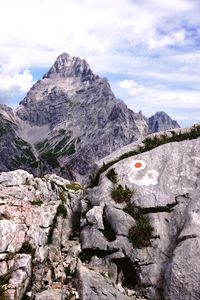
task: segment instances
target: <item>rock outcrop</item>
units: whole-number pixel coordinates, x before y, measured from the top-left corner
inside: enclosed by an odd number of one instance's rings
[[[81,299],[85,300],[94,299],[129,299],[123,288],[118,286],[112,278],[95,268],[90,267],[90,265],[85,263],[87,256],[82,250],[79,240],[80,224],[80,220],[83,209],[82,206],[86,206],[87,201],[84,196],[83,188],[77,183],[73,183],[66,180],[55,175],[47,175],[43,178],[35,178],[27,172],[22,170],[0,173],[0,299],[8,299],[12,300],[31,299],[44,300]],[[100,227],[104,228],[103,221]],[[92,260],[98,262],[98,258]],[[130,299],[142,299],[134,297]],[[116,266],[113,271],[117,272]],[[87,215],[89,221],[89,211]],[[135,290],[131,292],[135,295]],[[95,209],[91,210],[94,214]],[[97,215],[101,216],[98,211]]]
[[[11,300],[28,298],[40,300],[47,299],[115,300],[135,300],[139,299],[160,300],[197,300],[200,294],[199,281],[199,207],[200,126],[188,130],[170,131],[152,136],[129,146],[133,151],[126,152],[127,146],[121,149],[124,155],[119,158],[114,152],[102,167],[98,182],[92,187],[82,187],[76,182],[71,182],[56,175],[46,175],[42,178],[37,178],[25,171],[21,170],[0,173],[0,298],[9,296]]]

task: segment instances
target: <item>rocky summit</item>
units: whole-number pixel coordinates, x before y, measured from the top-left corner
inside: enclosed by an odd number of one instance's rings
[[[19,107],[14,111],[4,106],[0,106],[0,149],[1,153],[0,162],[0,171],[14,170],[20,168],[24,169],[36,175],[42,176],[49,173],[55,173],[67,178],[81,180],[90,173],[94,162],[106,156],[114,151],[143,137],[149,133],[178,127],[169,117],[159,118],[159,125],[155,125],[158,116],[156,114],[153,122],[140,113],[136,113],[131,110],[120,100],[116,99],[107,80],[94,74],[85,60],[64,53],[58,57],[54,64],[41,80],[37,81],[20,103]]]
[[[191,128],[168,131],[160,134],[153,134],[118,150],[96,164],[90,187],[83,186],[76,182],[71,182],[54,174],[37,177],[23,170],[0,172],[0,299],[21,300],[21,299],[52,300],[76,299],[87,300],[198,300],[200,293],[199,281],[200,277],[199,229],[200,209],[199,194],[200,190],[199,177],[200,159],[200,124]]]

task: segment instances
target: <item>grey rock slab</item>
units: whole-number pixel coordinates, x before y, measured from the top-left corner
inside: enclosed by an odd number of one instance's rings
[[[101,231],[100,231],[94,226],[90,227],[88,226],[82,230],[81,233],[81,243],[82,249],[89,249],[102,250],[106,251],[108,248],[109,243],[106,239]]]
[[[111,227],[114,232],[119,235],[123,235],[128,236],[128,233],[131,227],[133,227],[135,224],[135,220],[129,215],[122,210],[120,209],[118,209],[110,205],[105,205],[104,214],[105,218],[107,221],[107,222]]]
[[[25,240],[26,233],[27,231],[27,227],[23,224],[16,224],[15,222],[7,220],[0,220],[0,252],[7,252],[5,251],[13,252],[17,252],[21,247]]]
[[[133,199],[136,206],[147,207],[166,206],[166,205],[174,202],[176,196],[189,193],[196,189],[199,183],[197,179],[200,165],[200,138],[193,140],[184,140],[186,141],[165,144],[147,152],[136,155],[120,161],[113,166],[118,176],[119,181],[123,186],[127,185],[132,190],[136,190]],[[100,182],[101,188],[98,188],[102,198],[104,197],[104,189],[107,185],[108,180],[105,172]],[[144,168],[138,171],[133,168],[136,161],[142,161]]]
[[[64,295],[61,290],[57,289],[50,289],[46,290],[42,292],[36,294],[35,297],[36,300],[62,300]]]
[[[103,209],[105,209],[101,206],[94,206],[93,208],[89,210],[86,214],[86,218],[89,224],[94,225],[96,225],[97,228],[101,230],[105,229],[104,228],[103,219]]]
[[[7,187],[12,186],[16,186],[26,184],[27,180],[31,180],[33,177],[33,175],[32,175],[27,172],[23,170],[15,170],[17,171],[8,172],[4,172],[0,173],[0,184],[3,186]]]
[[[80,264],[78,268],[79,293],[81,299],[84,300],[114,300],[118,299],[119,300],[127,300],[127,297],[120,292],[117,287],[118,286],[113,285],[112,281],[96,272],[95,272]]]
[[[188,239],[180,243],[173,253],[172,259],[169,263],[168,267],[165,273],[165,277],[164,288],[165,294],[164,292],[165,299],[175,300],[179,299],[180,300],[187,300],[185,299],[198,300],[200,297],[200,288],[199,284],[200,278],[200,238],[188,238]]]

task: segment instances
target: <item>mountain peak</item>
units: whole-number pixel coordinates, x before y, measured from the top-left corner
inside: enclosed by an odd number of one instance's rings
[[[45,74],[43,78],[51,78],[57,76],[63,77],[65,78],[74,77],[78,77],[83,81],[88,81],[94,80],[97,76],[94,75],[89,65],[85,60],[78,57],[72,57],[68,54],[66,53],[62,53],[56,60],[55,62],[48,72]]]
[[[164,131],[169,129],[180,128],[179,124],[174,120],[172,120],[166,112],[162,111],[158,111],[152,116],[148,119],[148,124],[151,132],[155,132]]]

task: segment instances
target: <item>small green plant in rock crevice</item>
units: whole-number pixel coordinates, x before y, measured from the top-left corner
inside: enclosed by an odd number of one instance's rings
[[[35,252],[35,249],[30,245],[32,244],[29,244],[26,240],[22,245],[21,250],[20,248],[19,253],[24,254],[22,253],[27,254],[31,254],[29,255],[33,256]]]
[[[64,190],[60,190],[62,191],[59,191],[59,197],[63,204],[66,203],[66,198]]]
[[[131,198],[134,193],[134,191],[131,191],[126,185],[124,189],[122,186],[123,185],[118,185],[118,186],[113,188],[111,193],[111,197],[118,203],[129,202]]]
[[[135,207],[134,204],[129,202],[128,204],[127,202],[127,204],[123,210],[125,212],[131,216],[135,219],[138,219],[140,214],[141,209],[139,207]]]
[[[135,248],[139,248],[146,247],[151,245],[150,238],[152,237],[153,229],[153,228],[148,217],[149,216],[141,215],[140,215],[136,221],[136,225],[133,226],[129,231],[129,239],[132,243]]]
[[[70,190],[78,191],[79,190],[83,188],[77,183],[69,183],[71,184],[66,184],[65,187]]]
[[[31,204],[34,206],[41,206],[43,203],[44,202],[39,199],[31,201]]]
[[[109,180],[115,184],[116,184],[118,180],[117,177],[117,173],[116,173],[114,168],[111,168],[106,175],[106,176]]]
[[[63,216],[61,217],[66,218],[67,216],[67,210],[64,204],[62,203],[60,203],[57,208],[57,210],[55,216],[54,216],[52,224],[49,230],[48,239],[48,243],[49,245],[52,244],[53,240],[53,233],[56,226],[58,216]]]
[[[60,204],[57,208],[57,214],[56,212],[57,216],[63,216],[63,218],[66,218],[67,216],[67,210],[64,204]]]

